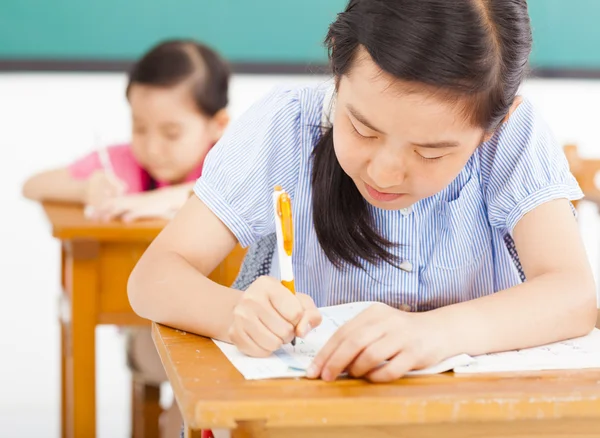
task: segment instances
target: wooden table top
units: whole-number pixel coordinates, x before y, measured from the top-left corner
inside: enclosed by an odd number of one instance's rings
[[[233,428],[238,420],[264,420],[269,427],[351,426],[367,425],[414,424],[466,421],[496,421],[550,419],[590,419],[600,417],[600,370],[570,371],[485,375],[455,375],[451,373],[429,376],[404,378],[390,384],[373,384],[360,380],[339,380],[333,383],[300,379],[246,381],[211,340],[159,325],[153,324],[153,337],[188,426],[194,428]]]
[[[118,221],[103,222],[90,220],[84,217],[83,208],[76,205],[53,203],[44,203],[43,208],[52,226],[52,233],[54,237],[64,240],[73,239],[92,239],[102,241],[151,241],[158,235],[167,222],[163,220],[148,220],[125,223]]]

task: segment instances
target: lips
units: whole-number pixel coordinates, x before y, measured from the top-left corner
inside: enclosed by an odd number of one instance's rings
[[[366,190],[370,197],[377,201],[382,202],[391,202],[399,199],[406,194],[380,192],[369,185],[365,183]]]

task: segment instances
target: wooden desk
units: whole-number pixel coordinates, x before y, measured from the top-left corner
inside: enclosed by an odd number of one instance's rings
[[[130,307],[126,290],[129,274],[147,247],[165,225],[165,221],[148,221],[126,224],[120,222],[100,223],[86,220],[80,207],[45,203],[44,209],[52,227],[52,235],[61,241],[62,255],[61,334],[61,359],[62,437],[83,438],[92,438],[96,435],[95,358],[95,327],[100,324],[129,325],[150,325],[148,321],[137,316]],[[237,258],[230,259],[234,267],[222,264],[210,277],[224,284],[233,282],[244,252],[238,248]]]
[[[52,235],[61,241],[62,288],[60,312],[61,330],[61,361],[62,437],[83,438],[93,438],[96,433],[95,348],[95,327],[100,324],[133,325],[149,325],[149,322],[138,317],[130,307],[126,291],[127,280],[131,271],[149,244],[158,234],[164,225],[164,221],[152,221],[127,225],[119,222],[99,223],[84,219],[81,207],[56,204],[44,204],[44,209],[52,227]]]
[[[600,437],[600,370],[552,372],[516,375],[476,376],[462,376],[449,373],[434,376],[405,378],[391,384],[371,384],[358,380],[344,380],[333,383],[304,380],[245,381],[210,340],[154,324],[153,337],[182,411],[188,437],[199,437],[198,430],[202,428],[232,429],[233,438],[392,438],[429,438],[570,437]]]

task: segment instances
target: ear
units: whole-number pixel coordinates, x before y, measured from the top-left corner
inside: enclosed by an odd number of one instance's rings
[[[223,134],[226,128],[229,123],[230,119],[229,115],[226,109],[220,109],[210,120],[212,131],[213,137],[215,141],[218,141]]]
[[[510,108],[508,113],[504,118],[501,123],[501,125],[507,122],[510,118],[514,112],[522,102],[523,100],[522,96],[516,96],[515,100]],[[492,138],[495,133],[495,130],[484,135],[483,142],[487,142],[488,141]]]

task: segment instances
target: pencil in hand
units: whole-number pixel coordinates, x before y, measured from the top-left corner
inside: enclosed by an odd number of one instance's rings
[[[292,263],[293,241],[294,236],[293,232],[292,209],[290,196],[283,190],[281,186],[276,186],[273,195],[273,199],[277,240],[277,249],[279,261],[281,281],[283,286],[285,286],[291,293],[295,295],[295,289]],[[296,343],[295,335],[290,344],[295,347]]]

